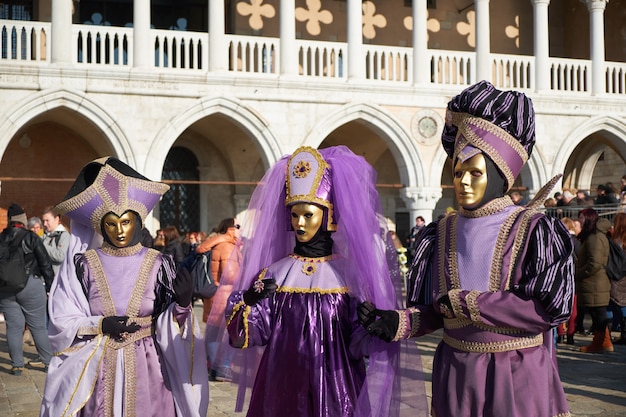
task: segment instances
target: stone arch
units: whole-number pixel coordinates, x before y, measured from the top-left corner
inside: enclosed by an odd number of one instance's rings
[[[569,160],[573,156],[576,149],[580,145],[594,133],[602,132],[606,134],[611,144],[623,160],[626,160],[626,124],[618,118],[610,116],[597,116],[587,120],[575,129],[563,140],[555,158],[553,166],[554,174],[564,172]],[[591,143],[585,148],[584,157],[580,158],[580,167],[575,185],[579,187],[588,189],[592,181],[593,171],[600,154],[606,145]]]
[[[269,128],[269,124],[259,114],[239,100],[221,97],[202,99],[169,121],[153,141],[146,158],[144,170],[155,178],[160,178],[161,170],[169,150],[183,132],[190,126],[202,118],[218,113],[229,118],[251,136],[251,141],[259,146],[262,160],[267,169],[282,156],[281,146]]]
[[[340,109],[335,109],[309,132],[305,138],[304,145],[316,148],[321,144],[328,135],[341,126],[356,120],[362,120],[366,122],[381,134],[381,138],[388,146],[398,166],[401,180],[406,187],[421,187],[425,185],[426,177],[421,156],[410,135],[396,119],[382,108],[364,103],[346,105]]]
[[[87,97],[84,93],[62,89],[44,90],[28,96],[16,104],[12,113],[7,113],[5,119],[0,121],[0,154],[4,156],[7,146],[18,131],[29,122],[38,116],[57,108],[66,108],[79,114],[101,131],[102,135],[113,150],[114,156],[136,168],[135,156],[126,136],[113,117],[99,104]]]

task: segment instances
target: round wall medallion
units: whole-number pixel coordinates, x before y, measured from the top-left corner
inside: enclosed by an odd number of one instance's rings
[[[411,132],[413,136],[418,142],[429,145],[440,142],[438,140],[437,133],[439,129],[441,118],[437,113],[431,110],[423,110],[414,115],[411,122]]]

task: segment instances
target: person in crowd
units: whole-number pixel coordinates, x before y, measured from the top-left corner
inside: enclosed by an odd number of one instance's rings
[[[592,325],[593,339],[590,345],[581,347],[580,352],[593,353],[611,352],[615,349],[612,344],[608,325],[607,308],[609,304],[611,284],[605,269],[608,261],[609,245],[607,234],[612,225],[610,221],[604,218],[599,218],[597,210],[591,208],[587,208],[580,211],[579,218],[582,228],[580,235],[581,245],[576,264],[576,291],[579,305],[589,313],[592,319]]]
[[[203,320],[206,324],[205,331],[205,340],[209,369],[209,379],[215,381],[232,381],[231,363],[234,350],[230,349],[220,349],[222,340],[225,335],[225,327],[224,314],[228,298],[233,289],[233,285],[238,274],[241,260],[241,254],[237,245],[239,240],[240,232],[240,226],[234,217],[222,219],[216,229],[217,233],[214,237],[206,239],[196,249],[196,253],[205,253],[211,250],[211,263],[210,267],[212,275],[219,286],[218,290],[214,296],[203,300]]]
[[[557,201],[557,200],[552,197],[549,198],[548,198],[544,201],[543,205],[546,210],[545,211],[546,215],[551,216],[558,216]]]
[[[165,235],[165,233],[163,229],[158,229],[155,237],[153,243],[153,249],[157,250],[161,252],[164,250],[166,242]]]
[[[509,194],[511,198],[511,199],[514,203],[514,204],[522,206],[526,205],[528,203],[528,199],[526,199],[522,193],[518,191],[513,191]]]
[[[612,190],[604,184],[599,184],[597,187],[597,195],[594,201],[595,205],[617,205],[619,202]]]
[[[308,147],[298,148],[292,155],[283,157],[268,171],[253,194],[248,211],[253,217],[247,221],[243,231],[244,247],[238,287],[229,297],[226,313],[231,346],[246,350],[253,358],[257,347],[264,347],[257,373],[244,366],[239,387],[245,387],[245,375],[256,375],[247,416],[318,416],[323,417],[388,416],[395,373],[393,366],[395,353],[371,337],[358,324],[355,307],[358,299],[373,298],[388,308],[396,308],[396,293],[390,270],[398,271],[394,248],[389,238],[375,185],[375,170],[363,159],[342,145],[319,150]],[[366,354],[370,358],[368,370],[365,361]]]
[[[165,246],[162,252],[165,254],[169,254],[174,260],[177,267],[183,262],[185,257],[179,233],[177,228],[172,225],[167,225],[163,230],[165,238]]]
[[[34,216],[29,218],[26,226],[27,228],[28,229],[32,231],[40,237],[43,238],[44,234],[44,228],[42,220],[38,217]]]
[[[572,309],[572,312],[567,322],[560,324],[557,328],[557,343],[565,343],[570,345],[574,345],[574,335],[576,331],[577,307],[577,298],[574,294]],[[578,252],[580,248],[580,240],[576,237],[580,230],[577,230],[575,221],[567,216],[560,219],[569,232],[571,236],[574,247],[573,256],[576,263]]]
[[[152,235],[148,229],[144,226],[143,228],[142,226],[142,233],[141,242],[142,246],[149,248],[153,248],[154,244],[154,239]]]
[[[192,284],[190,275],[185,271],[178,272],[171,257],[141,245],[142,228],[145,218],[169,187],[149,180],[113,156],[96,160],[86,165],[56,210],[71,219],[70,251],[51,290],[49,335],[55,352],[46,380],[41,410],[41,417],[69,415],[82,417],[125,416],[180,417],[206,417],[208,405],[208,375],[204,366],[193,366],[206,360],[200,333],[191,308]]]
[[[589,191],[585,190],[577,190],[576,193],[575,201],[574,205],[578,206],[579,207],[593,207],[594,203],[594,200],[589,193]]]
[[[412,227],[408,237],[408,244],[409,244],[408,248],[409,256],[412,258],[414,255],[416,238],[419,233],[425,225],[425,220],[423,216],[417,216],[415,219],[415,225]]]
[[[531,154],[535,141],[535,119],[531,99],[519,92],[498,90],[488,82],[482,81],[467,88],[449,102],[442,138],[443,147],[452,160],[454,189],[460,208],[457,212],[429,225],[420,237],[411,269],[406,311],[381,310],[375,303],[365,302],[358,306],[360,320],[370,333],[390,342],[426,334],[443,327],[443,339],[435,353],[432,372],[432,414],[441,417],[481,417],[486,416],[539,417],[569,415],[568,406],[557,368],[552,328],[567,320],[571,312],[573,291],[573,247],[569,233],[559,219],[546,216],[538,210],[560,176],[553,178],[526,207],[516,206],[507,194]]]
[[[45,208],[42,217],[45,230],[45,234],[43,239],[45,247],[50,257],[55,275],[57,275],[61,264],[65,261],[70,238],[67,230],[61,222],[61,216],[54,211],[54,207],[50,206]]]
[[[614,318],[614,323],[617,323],[620,333],[620,338],[614,341],[613,344],[622,345],[626,345],[626,277],[618,281],[610,280],[611,287],[609,307],[613,314]],[[621,212],[616,214],[613,220],[613,232],[611,238],[622,247],[623,250],[626,250],[626,213]]]
[[[6,336],[11,362],[10,374],[21,376],[24,366],[23,340],[26,324],[30,331],[40,359],[28,362],[29,367],[42,370],[46,370],[53,354],[52,348],[47,335],[47,312],[46,308],[47,296],[54,279],[54,273],[50,259],[43,244],[42,239],[33,232],[26,229],[27,219],[25,212],[18,204],[13,203],[9,207],[7,213],[9,225],[0,235],[0,240],[7,243],[19,244],[18,249],[24,255],[24,272],[25,286],[20,291],[0,291],[0,311],[4,313],[6,325]]]

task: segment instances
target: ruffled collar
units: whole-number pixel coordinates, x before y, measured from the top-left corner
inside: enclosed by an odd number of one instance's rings
[[[458,212],[461,216],[469,218],[475,218],[488,216],[497,213],[515,204],[508,195],[493,200],[489,202],[483,206],[477,209],[473,210],[468,210],[461,207]]]

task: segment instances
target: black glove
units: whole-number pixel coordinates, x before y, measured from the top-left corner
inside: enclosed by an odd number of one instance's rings
[[[393,310],[380,310],[376,309],[374,314],[380,318],[367,326],[367,330],[370,334],[378,337],[387,342],[391,342],[396,335],[399,324],[399,313]]]
[[[139,330],[141,326],[133,322],[127,325],[126,323],[129,318],[126,316],[108,316],[102,319],[101,328],[103,334],[107,334],[117,341],[123,341],[125,338],[123,333],[133,333]]]
[[[177,273],[176,277],[172,284],[173,289],[175,298],[175,302],[182,307],[186,307],[190,305],[192,298],[193,288],[193,284],[191,275],[186,268],[181,268]]]
[[[448,294],[446,294],[438,299],[437,302],[439,306],[440,313],[449,319],[453,319],[455,316],[453,308]]]
[[[244,292],[243,296],[243,300],[246,305],[251,306],[255,305],[260,301],[271,296],[275,292],[278,287],[274,278],[269,278],[267,279],[259,280],[255,280],[252,285],[248,290]]]
[[[366,301],[357,305],[357,316],[360,324],[367,329],[367,327],[375,321],[376,317],[376,309],[374,305],[368,301]]]

